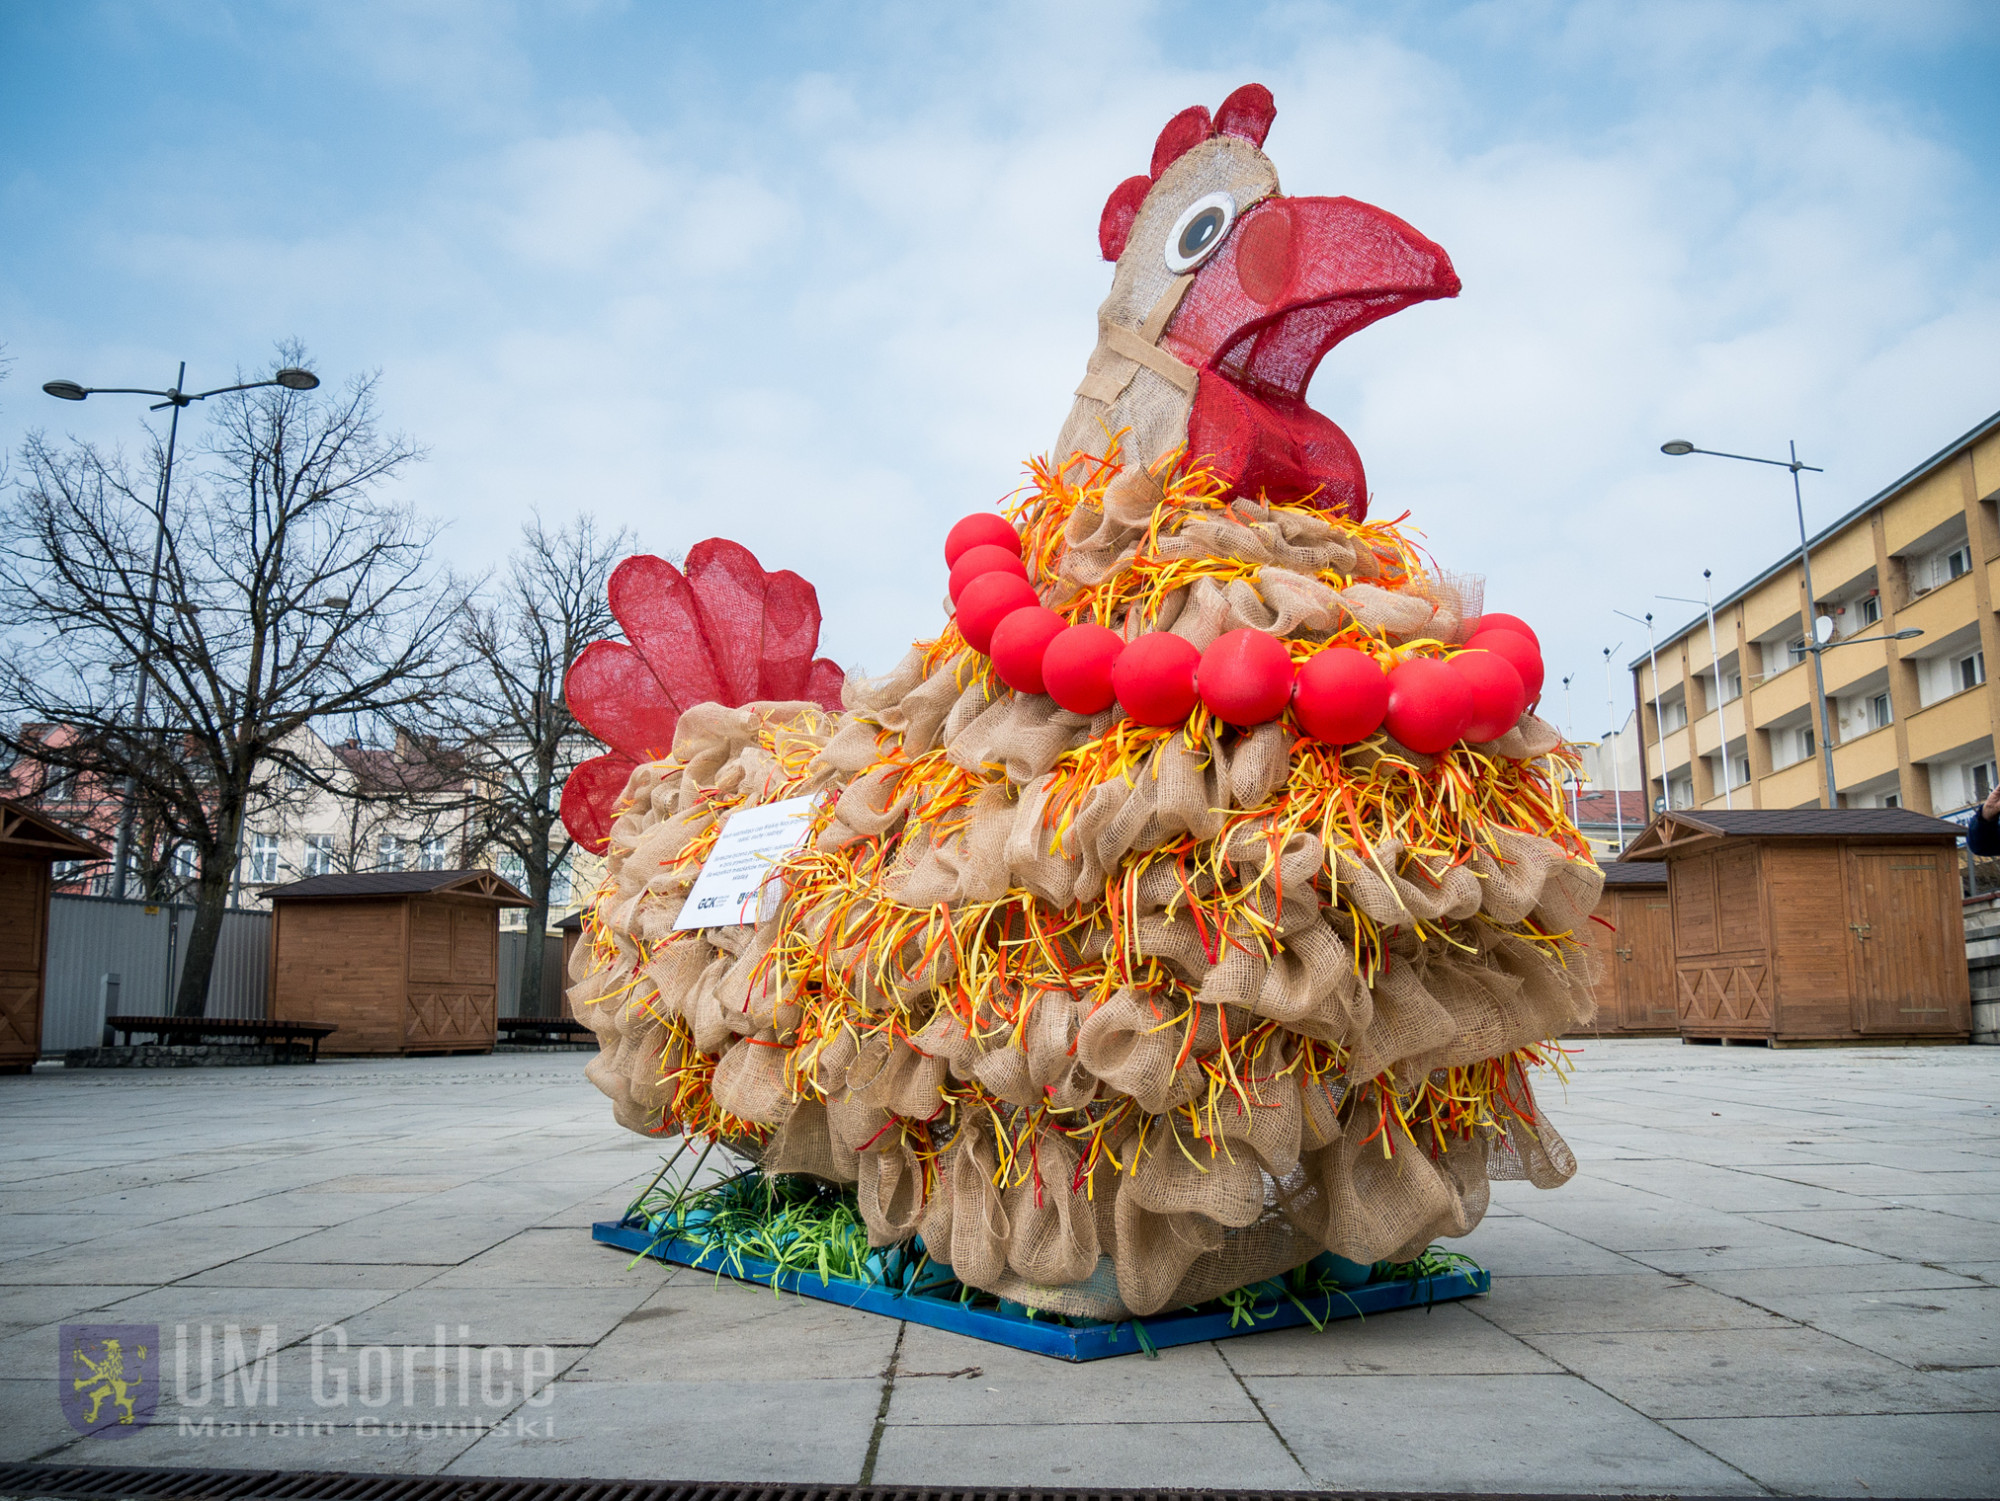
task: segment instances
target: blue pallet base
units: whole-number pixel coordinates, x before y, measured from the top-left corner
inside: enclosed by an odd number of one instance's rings
[[[956,1299],[798,1272],[777,1273],[774,1285],[780,1290],[1037,1353],[1078,1362],[1139,1353],[1146,1347],[1163,1348],[1309,1324],[1307,1309],[1320,1323],[1481,1295],[1490,1290],[1491,1276],[1485,1269],[1456,1269],[1430,1277],[1373,1282],[1334,1294],[1304,1298],[1305,1309],[1282,1297],[1259,1309],[1252,1323],[1223,1310],[1181,1310],[1144,1319],[1143,1340],[1133,1321],[1078,1326],[1055,1323],[1002,1309],[968,1307]],[[765,1287],[773,1287],[774,1264],[745,1255],[732,1262],[723,1252],[685,1239],[658,1241],[644,1225],[605,1221],[592,1225],[593,1241],[669,1263],[714,1272]]]

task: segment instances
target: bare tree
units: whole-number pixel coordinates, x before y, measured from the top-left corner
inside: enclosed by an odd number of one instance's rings
[[[575,764],[600,749],[570,714],[561,690],[569,665],[582,648],[613,630],[605,586],[614,563],[634,546],[626,531],[604,534],[589,514],[578,514],[552,533],[537,515],[523,530],[522,544],[487,598],[469,600],[459,616],[457,639],[462,665],[453,676],[448,716],[438,725],[437,741],[462,764],[467,792],[467,846],[473,850],[514,856],[533,906],[529,912],[520,997],[520,1014],[534,1017],[541,1009],[543,946],[553,884],[573,847],[557,811],[564,781]]]
[[[462,591],[429,560],[435,529],[377,492],[419,454],[408,439],[379,430],[373,378],[355,378],[339,394],[297,392],[274,386],[225,398],[194,463],[177,470],[168,512],[162,516],[158,441],[137,479],[121,455],[81,442],[55,443],[37,433],[23,444],[21,481],[0,513],[0,608],[16,625],[0,657],[0,746],[116,784],[130,777],[164,847],[193,850],[195,911],[175,1012],[201,1016],[248,807],[284,798],[287,785],[328,780],[298,752],[312,721],[336,715],[411,716],[436,692]],[[61,742],[23,739],[23,720],[66,726]],[[137,672],[150,676],[148,722],[132,719]],[[156,526],[164,535],[157,583],[151,570]],[[282,364],[304,363],[296,346],[281,349]]]

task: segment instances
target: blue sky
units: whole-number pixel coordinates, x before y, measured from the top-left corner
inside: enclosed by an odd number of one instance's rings
[[[220,383],[296,336],[328,378],[379,369],[386,417],[429,449],[402,492],[447,521],[451,561],[473,571],[502,558],[527,512],[596,511],[662,551],[725,534],[819,585],[832,656],[878,671],[939,623],[945,527],[1014,488],[1023,460],[1054,442],[1110,276],[1094,249],[1098,207],[1177,109],[1261,80],[1279,105],[1268,149],[1289,192],[1359,196],[1405,218],[1451,251],[1466,291],[1372,327],[1327,358],[1311,398],[1357,441],[1381,515],[1410,511],[1443,565],[1487,576],[1487,601],[1541,627],[1552,680],[1577,672],[1576,734],[1604,729],[1602,648],[1644,644],[1613,608],[1684,618],[1655,594],[1698,594],[1704,566],[1725,590],[1773,560],[1793,525],[1782,473],[1657,455],[1662,438],[1772,455],[1795,437],[1809,461],[1808,522],[1823,524],[2000,407],[2000,6],[1714,3],[824,5],[96,3],[0,7],[0,338],[13,365],[0,394],[0,444],[40,427],[138,447],[137,404],[56,405],[37,389],[54,375],[102,384]]]

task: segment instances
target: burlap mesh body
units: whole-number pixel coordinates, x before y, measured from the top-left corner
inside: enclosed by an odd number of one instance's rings
[[[689,710],[667,756],[633,772],[569,994],[601,1042],[588,1073],[632,1130],[668,1134],[697,1118],[737,1140],[760,1139],[763,1166],[853,1184],[872,1238],[883,1245],[917,1237],[965,1283],[1052,1312],[1120,1319],[1195,1302],[1294,1267],[1325,1249],[1359,1262],[1407,1255],[1478,1224],[1492,1178],[1559,1184],[1575,1162],[1534,1100],[1520,1052],[1583,1023],[1592,1007],[1574,930],[1587,919],[1602,877],[1562,842],[1559,805],[1538,832],[1496,824],[1455,856],[1388,834],[1363,847],[1336,825],[1287,823],[1297,752],[1291,723],[1171,734],[1078,792],[1067,766],[1117,732],[1114,712],[1087,718],[999,686],[971,652],[919,648],[882,678],[850,680],[838,715],[801,702]],[[1239,500],[1162,521],[1162,484],[1133,466],[1070,512],[1043,596],[1060,608],[1145,559],[1221,566],[1105,622],[1127,635],[1168,628],[1199,646],[1246,626],[1308,645],[1361,632],[1382,645],[1462,640],[1479,607],[1477,581],[1400,573],[1365,531],[1306,509]],[[864,896],[801,915],[796,894],[757,927],[673,931],[698,861],[723,809],[824,792],[809,858],[866,861]],[[1116,947],[1142,981],[1092,990],[1018,984],[999,973],[968,1002],[962,952],[927,928],[885,950],[882,919],[945,919],[1024,898],[1055,920],[1091,919],[1050,942],[1083,965]],[[925,817],[907,770],[927,755],[966,789],[948,817]],[[1425,1102],[1476,1088],[1509,1105],[1446,1129],[1427,1124]],[[1555,749],[1554,731],[1530,715],[1480,754],[1528,762]],[[1348,753],[1355,769],[1391,758],[1421,779],[1435,764],[1379,738]],[[804,955],[843,983],[839,1005],[787,981]],[[1069,1128],[1104,1121],[1093,1156]]]

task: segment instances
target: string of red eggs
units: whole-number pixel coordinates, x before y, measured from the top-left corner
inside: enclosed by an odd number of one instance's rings
[[[1480,616],[1466,645],[1449,656],[1411,656],[1387,666],[1357,648],[1329,647],[1295,666],[1285,641],[1248,627],[1224,633],[1203,650],[1169,631],[1148,632],[1129,641],[1103,624],[1071,623],[1042,604],[1026,573],[1019,534],[1000,516],[982,512],[960,520],[947,535],[945,550],[957,623],[968,644],[990,657],[997,677],[1019,693],[1046,693],[1063,709],[1090,716],[1117,704],[1138,724],[1165,728],[1184,722],[1198,703],[1232,726],[1248,727],[1274,720],[1290,708],[1303,731],[1332,745],[1356,744],[1383,729],[1411,750],[1433,755],[1462,740],[1477,743],[1494,740],[1515,726],[1524,710],[1538,699],[1545,675],[1537,636],[1520,618],[1499,613]]]

